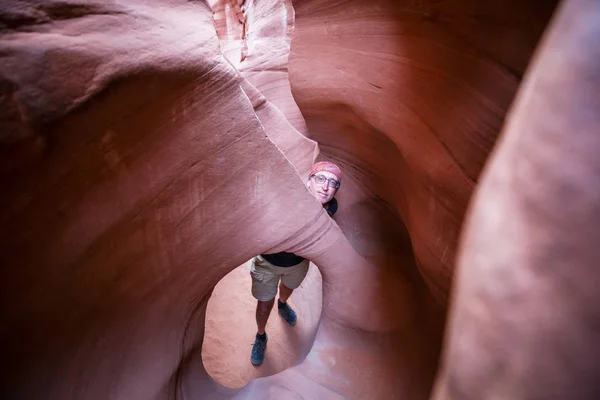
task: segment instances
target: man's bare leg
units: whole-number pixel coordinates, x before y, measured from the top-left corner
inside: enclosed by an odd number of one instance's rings
[[[265,329],[270,313],[274,304],[274,299],[269,300],[265,302],[261,301],[257,301],[256,314],[256,319],[258,331],[252,350],[251,357],[251,363],[257,367],[263,363],[267,340],[268,340]]]
[[[258,330],[258,334],[262,335],[265,333],[265,329],[269,316],[274,304],[274,299],[266,302],[260,301],[257,302],[256,315],[256,319]]]
[[[286,303],[289,298],[293,292],[293,289],[290,289],[286,287],[283,283],[283,281],[281,281],[279,285],[279,299],[281,303]]]
[[[293,289],[290,289],[283,284],[283,282],[280,282],[279,289],[278,312],[283,317],[286,322],[292,326],[296,324],[297,317],[295,312],[287,303],[287,301],[293,292]]]

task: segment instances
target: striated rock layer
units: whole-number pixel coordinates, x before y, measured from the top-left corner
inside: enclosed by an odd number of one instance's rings
[[[593,0],[567,0],[543,43],[477,195],[460,251],[458,280],[451,286],[459,235],[469,200],[554,3],[533,1],[376,1],[280,2],[98,1],[8,0],[0,3],[0,241],[1,391],[7,399],[388,398],[427,398],[431,393],[438,363],[445,307],[453,286],[449,328],[435,393],[438,398],[547,398],[553,395],[595,398],[598,393],[595,372],[596,274],[598,231],[598,97],[600,58],[594,45],[600,11]],[[312,348],[303,362],[276,375],[252,381],[240,390],[225,389],[206,374],[201,355],[206,304],[218,280],[258,252],[292,250],[318,264],[323,278],[323,309]],[[303,186],[304,173],[317,157],[332,158],[342,165],[345,175],[336,222],[331,220]]]
[[[498,135],[508,108],[516,92],[523,72],[554,6],[553,2],[519,1],[425,1],[297,0],[295,36],[290,57],[290,75],[294,96],[305,117],[311,137],[319,142],[322,152],[342,163],[346,171],[360,182],[365,197],[382,202],[401,218],[408,230],[418,267],[430,290],[442,304],[447,301],[460,229],[468,202],[484,163]],[[341,226],[353,218],[353,205],[347,204]],[[355,247],[361,246],[362,234],[358,232]],[[389,251],[393,252],[398,240],[393,240]]]

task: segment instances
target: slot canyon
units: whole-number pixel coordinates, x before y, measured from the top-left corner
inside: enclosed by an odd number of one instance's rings
[[[600,399],[600,181],[600,4],[598,0],[0,0],[0,314],[1,398],[12,400],[368,399]],[[275,310],[269,320],[270,341],[264,366],[252,367],[249,357],[256,329],[247,263],[255,255],[289,250],[312,261],[308,277],[290,300],[298,311],[298,326],[284,326]],[[339,210],[332,219],[305,187],[312,163],[329,159],[341,167],[344,179],[337,195]]]

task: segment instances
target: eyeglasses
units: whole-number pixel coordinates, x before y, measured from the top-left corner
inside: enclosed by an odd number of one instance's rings
[[[340,182],[334,179],[329,179],[324,176],[320,175],[312,175],[311,178],[315,178],[314,179],[317,183],[317,184],[321,185],[327,182],[328,186],[336,189],[340,187]]]

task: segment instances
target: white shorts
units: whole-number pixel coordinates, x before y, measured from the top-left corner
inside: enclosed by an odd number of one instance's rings
[[[259,255],[253,258],[250,264],[250,274],[252,278],[252,294],[258,301],[270,301],[276,296],[280,279],[285,286],[290,289],[294,289],[298,288],[308,272],[310,261],[306,259],[297,265],[290,267],[279,267],[272,264]]]

